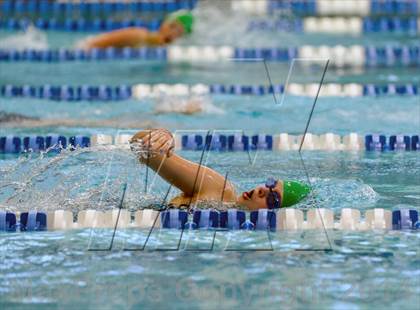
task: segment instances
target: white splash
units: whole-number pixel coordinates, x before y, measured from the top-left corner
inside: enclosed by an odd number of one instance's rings
[[[48,49],[48,42],[46,34],[33,26],[29,26],[25,31],[17,34],[12,35],[0,40],[0,48],[5,49],[12,49],[19,50],[30,49],[41,50]]]

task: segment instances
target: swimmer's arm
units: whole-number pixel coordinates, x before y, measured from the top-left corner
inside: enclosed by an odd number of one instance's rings
[[[144,145],[150,147],[154,154],[148,158],[139,158],[142,163],[146,164],[160,175],[164,179],[171,184],[183,191],[184,195],[188,197],[198,196],[204,199],[211,199],[220,200],[223,195],[223,201],[234,201],[236,197],[234,188],[230,182],[226,181],[224,177],[215,171],[207,167],[195,163],[185,159],[178,155],[173,153],[173,138],[171,133],[164,129],[156,129],[149,131],[141,131],[132,137],[131,144],[141,140]]]
[[[106,33],[98,35],[87,40],[85,44],[87,48],[101,48],[114,47],[118,48],[127,47],[136,47],[146,45],[154,45],[158,44],[158,39],[156,34],[149,32],[147,29],[135,27],[120,29]]]
[[[226,181],[224,177],[217,172],[205,166],[199,165],[183,158],[176,154],[174,154],[169,157],[165,155],[159,155],[149,160],[149,167],[155,171],[164,179],[169,183],[180,189],[188,197],[198,196],[204,199],[210,199],[219,200],[223,197],[223,201],[235,201],[235,193],[234,188],[230,182]]]

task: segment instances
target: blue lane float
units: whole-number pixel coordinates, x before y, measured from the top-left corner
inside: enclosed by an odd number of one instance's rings
[[[394,230],[409,229],[416,229],[420,228],[420,225],[418,215],[418,211],[416,210],[404,209],[400,210],[397,210],[393,211],[392,216],[392,222],[393,228]]]
[[[370,12],[374,14],[383,15],[383,14],[388,15],[393,15],[404,14],[413,15],[417,13],[419,9],[419,5],[418,1],[412,0],[371,0]]]
[[[25,212],[21,213],[20,218],[20,231],[40,231],[47,230],[47,217],[46,213],[42,212],[32,211],[28,211],[30,212]]]
[[[106,49],[93,49],[89,51],[79,50],[68,50],[64,49],[54,50],[25,50],[21,51],[13,50],[0,50],[0,61],[13,61],[50,62],[77,61],[89,61],[112,60],[140,60],[167,61],[166,48],[124,48],[122,49],[108,48]]]
[[[183,229],[185,226],[188,220],[188,214],[186,211],[178,210],[172,209],[174,210],[171,210],[165,211],[161,213],[161,224],[163,228],[170,228]]]
[[[276,216],[274,211],[266,210],[261,210],[259,211],[254,211],[250,213],[250,221],[257,231],[258,230],[264,230],[268,229],[272,231],[276,230],[277,223],[276,222]]]
[[[252,136],[240,135],[210,135],[204,136],[191,134],[182,136],[182,150],[193,150],[198,151],[206,148],[210,150],[225,151],[236,151],[240,150],[244,151],[253,150],[273,150],[273,135],[265,135],[261,134]]]
[[[317,11],[316,4],[316,0],[305,0],[289,1],[285,1],[269,0],[267,4],[268,5],[268,9],[269,11],[276,10],[282,10],[292,12],[293,14],[300,15],[316,15]]]
[[[419,143],[419,136],[417,135],[412,136],[404,135],[391,135],[388,139],[385,135],[381,135],[375,134],[377,135],[365,135],[365,149],[368,151],[408,151],[413,150],[411,151],[416,151],[420,150]]]
[[[420,64],[420,45],[415,45],[410,47],[406,46],[396,46],[388,45],[383,47],[367,46],[365,49],[366,64],[368,67],[383,66],[390,66],[399,65],[403,66],[408,63],[417,65]]]
[[[367,85],[363,85],[363,95],[366,96],[370,96],[393,95],[418,95],[419,93],[419,86],[418,86],[414,84],[400,85],[390,84],[386,85],[382,85],[366,84]]]
[[[8,232],[12,232],[16,231],[16,225],[17,223],[15,214],[11,212],[7,212],[3,211],[0,210],[0,232],[4,232],[4,231]]]
[[[263,209],[257,211],[247,212],[236,209],[230,209],[226,211],[220,211],[212,209],[194,209],[190,211],[175,209],[171,209],[161,212],[148,209],[136,211],[133,215],[126,210],[97,211],[93,210],[81,211],[77,214],[77,220],[73,223],[74,217],[71,211],[60,210],[48,212],[33,210],[18,213],[6,211],[0,211],[0,232],[33,232],[69,229],[98,228],[115,229],[117,219],[119,229],[132,228],[153,229],[200,230],[232,230],[269,231],[273,232],[288,230],[323,229],[335,229],[364,231],[369,230],[414,230],[420,228],[418,209],[400,209],[390,210],[378,209],[366,210],[364,218],[360,217],[360,211],[356,209],[342,209],[339,219],[334,222],[334,211],[326,209],[308,209],[304,218],[304,211],[298,209],[288,208],[275,211]],[[135,220],[140,217],[146,217],[146,213],[153,214],[140,224]]]
[[[191,227],[194,229],[206,229],[215,228],[219,227],[220,223],[220,217],[219,212],[218,212],[214,210],[195,210],[193,214],[193,218],[192,221],[193,225]]]
[[[225,228],[231,230],[245,229],[249,228],[247,224],[246,226],[246,214],[244,211],[240,210],[232,209],[233,210],[229,210],[220,212],[220,228]]]
[[[392,18],[382,17],[377,19],[369,18],[364,18],[362,22],[363,24],[363,32],[368,33],[388,32],[395,33],[401,33],[418,34],[418,21],[416,17],[402,18],[394,17]]]

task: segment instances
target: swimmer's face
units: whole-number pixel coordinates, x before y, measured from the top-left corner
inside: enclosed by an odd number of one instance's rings
[[[159,30],[159,33],[163,36],[165,43],[170,43],[184,34],[184,29],[182,25],[179,22],[175,21],[167,21],[162,24]]]
[[[271,190],[264,185],[260,185],[251,190],[247,192],[244,192],[238,197],[237,202],[240,205],[252,211],[262,209],[268,209],[267,202],[267,196]],[[276,185],[272,190],[276,192],[282,197],[283,193],[283,182],[279,180]]]

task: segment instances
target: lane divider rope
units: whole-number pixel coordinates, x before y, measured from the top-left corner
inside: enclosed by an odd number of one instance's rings
[[[1,12],[7,16],[25,14],[39,14],[43,15],[50,14],[63,14],[67,15],[78,14],[86,14],[96,16],[100,14],[109,15],[126,11],[135,12],[171,12],[183,9],[193,9],[199,0],[174,0],[154,1],[146,0],[118,1],[98,2],[100,1],[90,2],[86,1],[72,2],[41,0],[3,0],[0,5]]]
[[[335,221],[334,210],[322,208],[318,210],[313,209],[303,210],[292,208],[285,208],[277,211],[263,210],[249,212],[233,209],[226,211],[219,211],[211,209],[194,210],[190,216],[187,211],[175,209],[160,212],[152,209],[147,209],[131,212],[125,209],[105,211],[85,210],[78,212],[76,222],[71,211],[61,210],[47,212],[41,211],[18,212],[0,211],[0,231],[19,232],[92,228],[111,228],[121,229],[131,227],[135,228],[180,229],[194,230],[198,229],[247,230],[260,230],[271,231],[321,229],[323,223],[327,229],[338,229],[352,231],[381,230],[411,230],[420,228],[420,223],[418,217],[418,211],[414,209],[399,209],[389,210],[378,208],[366,210],[363,218],[359,209],[341,208],[339,219]]]
[[[420,32],[420,18],[412,17],[381,17],[377,18],[367,17],[363,18],[359,17],[318,17],[271,19],[253,20],[248,23],[247,31],[281,31],[311,33],[344,33],[351,34],[374,33],[384,32],[415,35]],[[32,19],[24,18],[18,19],[11,17],[0,19],[0,28],[4,28],[10,30],[16,30],[25,29],[32,24],[37,28],[43,30],[58,30],[71,32],[84,31],[109,31],[122,28],[133,27],[142,27],[153,31],[158,29],[163,19],[152,19],[144,20],[139,18],[118,20],[109,18],[107,19],[95,18],[91,19],[79,18],[64,18],[60,19],[54,18],[49,19],[41,18]]]
[[[91,86],[87,85],[77,86],[70,86],[66,85],[56,86],[51,85],[33,86],[26,85],[20,86],[7,84],[0,87],[0,96],[8,98],[33,98],[46,99],[60,101],[115,101],[133,99],[140,99],[152,97],[158,97],[163,95],[168,96],[216,95],[247,95],[260,96],[274,93],[279,94],[285,93],[296,96],[303,96],[314,97],[318,84],[304,84],[290,83],[287,88],[283,85],[264,86],[266,85],[229,85],[213,84],[209,85],[199,84],[192,85],[182,84],[139,84],[131,86],[125,85],[111,86],[107,85]],[[415,96],[419,95],[419,86],[415,84],[398,85],[394,84],[377,85],[373,84],[339,84],[332,83],[323,85],[320,96],[327,97],[351,97],[374,96]]]
[[[271,135],[262,134],[246,135],[236,133],[228,134],[220,134],[216,131],[212,134],[207,136],[202,134],[185,134],[175,133],[175,150],[196,151],[202,151],[206,144],[210,151],[254,151],[258,150],[273,151],[291,151],[298,150],[302,136],[283,133]],[[307,133],[302,149],[307,150],[340,151],[373,151],[377,152],[394,151],[420,151],[419,134],[393,135],[372,134],[362,135],[353,132],[344,136],[328,133],[319,135]],[[100,146],[114,145],[120,148],[129,148],[129,141],[133,134],[110,135],[98,134],[90,136],[77,135],[68,137],[57,134],[51,134],[46,136],[32,135],[22,137],[12,135],[0,136],[0,154],[18,154],[28,152],[36,152],[48,150],[52,152],[58,152],[63,149],[87,148],[91,146]]]
[[[377,18],[367,17],[363,18],[359,17],[309,17],[301,19],[296,19],[254,20],[248,23],[247,31],[279,31],[283,32],[287,31],[309,33],[321,33],[344,34],[378,33],[381,32],[386,33],[407,34],[414,35],[420,33],[420,18],[416,17],[383,17]]]
[[[140,19],[129,20],[127,19],[122,20],[102,19],[96,18],[91,20],[87,20],[82,18],[78,19],[74,19],[70,18],[58,20],[54,18],[49,19],[37,18],[37,20],[8,18],[9,19],[0,19],[0,28],[4,28],[10,30],[16,30],[25,29],[31,25],[33,25],[37,28],[43,30],[55,30],[72,32],[81,31],[93,31],[91,32],[109,31],[122,28],[133,27],[139,27],[146,28],[153,31],[158,30],[162,21],[161,19],[144,20]]]
[[[255,14],[264,15],[280,12],[291,13],[295,15],[308,16],[316,15],[317,16],[357,16],[380,15],[415,15],[419,13],[420,3],[416,0],[326,0],[289,0],[285,1],[271,0],[237,0],[231,2],[231,7],[234,11],[243,12],[255,15]]]
[[[319,64],[320,59],[329,59],[333,67],[343,67],[411,67],[420,65],[420,44],[401,45],[397,44],[387,44],[383,46],[363,46],[359,45],[345,46],[314,46],[304,45],[297,48],[293,47],[283,48],[237,48],[229,46],[172,46],[164,48],[125,48],[119,49],[113,48],[85,50],[71,49],[45,50],[15,50],[7,49],[0,50],[0,62],[15,62],[19,61],[42,62],[87,61],[120,60],[137,60],[167,62],[203,62],[238,61],[249,59],[262,59],[275,62],[288,62],[299,57],[304,65]]]
[[[267,14],[273,11],[283,11],[297,15],[304,15],[333,16],[342,15],[346,16],[387,15],[413,15],[419,12],[419,2],[415,0],[301,0],[236,0],[231,2],[231,8],[235,11],[241,11],[256,14]],[[136,0],[121,2],[116,1],[112,2],[87,2],[83,1],[77,2],[58,2],[43,0],[2,0],[1,10],[8,15],[18,15],[27,13],[32,14],[88,14],[94,16],[101,14],[110,15],[116,13],[127,11],[136,12],[170,12],[182,9],[193,9],[199,0],[176,0],[154,1]]]

